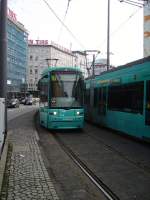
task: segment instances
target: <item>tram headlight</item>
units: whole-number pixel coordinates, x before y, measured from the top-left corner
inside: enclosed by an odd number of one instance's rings
[[[52,113],[55,115],[57,115],[57,112],[55,111]]]
[[[57,115],[57,112],[55,111],[53,111],[48,114],[52,115]]]
[[[76,115],[78,115],[82,116],[83,114],[83,112],[82,111],[78,111],[77,110]]]

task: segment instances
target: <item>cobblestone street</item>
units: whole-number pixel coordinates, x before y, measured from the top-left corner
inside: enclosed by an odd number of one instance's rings
[[[37,143],[38,139],[37,133],[33,127],[33,121],[34,111],[30,115],[28,114],[23,118],[24,122],[19,119],[15,120],[20,123],[15,124],[15,128],[9,132],[9,140],[12,147],[12,152],[8,167],[8,171],[6,172],[8,176],[8,180],[5,186],[3,186],[1,200],[21,200],[32,199],[36,200],[38,199],[55,200],[59,199],[55,190],[52,182],[48,174],[43,162],[39,148]],[[15,123],[14,119],[11,123]]]

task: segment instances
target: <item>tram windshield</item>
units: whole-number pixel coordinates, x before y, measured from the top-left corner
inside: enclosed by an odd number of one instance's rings
[[[79,107],[83,106],[83,77],[81,73],[74,71],[56,71],[51,74],[50,93],[51,98],[50,101],[51,101],[50,104],[51,107],[67,108],[72,107]]]

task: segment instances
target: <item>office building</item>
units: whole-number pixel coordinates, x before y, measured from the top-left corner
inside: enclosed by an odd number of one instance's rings
[[[28,37],[28,33],[24,26],[19,22],[17,20],[15,13],[9,9],[8,10],[7,30],[8,44],[8,61],[7,80],[8,92],[15,93],[20,92],[23,90],[25,90],[26,80],[27,59]]]

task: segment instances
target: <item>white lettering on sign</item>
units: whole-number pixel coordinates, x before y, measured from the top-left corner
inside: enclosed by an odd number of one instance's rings
[[[33,44],[33,40],[28,40],[28,44],[32,45]]]
[[[48,40],[28,40],[28,44],[31,45],[48,45]]]

